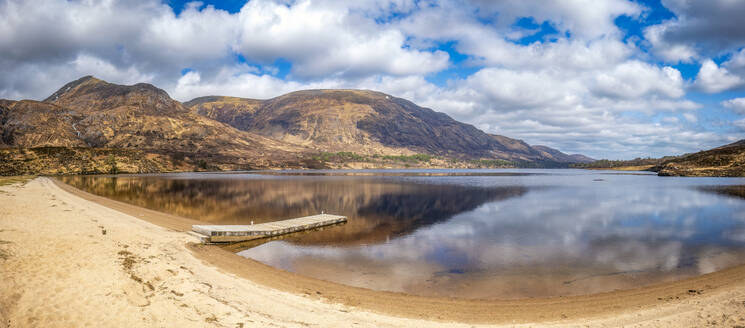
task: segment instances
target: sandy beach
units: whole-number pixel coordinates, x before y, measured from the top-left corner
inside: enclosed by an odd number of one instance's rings
[[[745,327],[745,265],[681,281],[610,293],[562,298],[491,301],[420,297],[397,293],[381,292],[339,285],[278,270],[238,256],[219,247],[199,245],[197,239],[185,233],[195,221],[144,209],[85,193],[47,178],[37,178],[27,182],[0,186],[0,327],[318,327],[464,327],[483,326],[572,327],[576,326],[607,327],[625,326],[636,327]]]

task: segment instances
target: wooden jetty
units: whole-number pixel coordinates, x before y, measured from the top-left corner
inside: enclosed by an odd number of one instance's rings
[[[261,238],[276,236],[340,223],[348,221],[346,217],[342,216],[326,214],[321,214],[310,216],[280,221],[257,224],[245,225],[192,225],[192,234],[198,237],[202,242],[209,243],[238,242]]]

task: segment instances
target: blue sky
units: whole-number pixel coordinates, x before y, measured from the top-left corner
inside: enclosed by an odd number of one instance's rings
[[[358,88],[378,90],[416,102],[487,131],[598,158],[626,158],[678,154],[706,149],[745,138],[745,24],[738,23],[745,14],[745,1],[623,0],[512,1],[340,0],[298,0],[206,1],[140,0],[93,3],[85,1],[43,0],[38,1],[0,0],[0,18],[6,23],[0,34],[0,65],[5,73],[0,79],[0,99],[43,99],[66,82],[88,74],[116,83],[152,82],[180,101],[211,94],[265,99],[303,88]]]

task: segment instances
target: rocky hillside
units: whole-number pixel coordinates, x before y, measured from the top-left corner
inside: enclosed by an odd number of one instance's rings
[[[262,101],[253,99],[221,96],[208,96],[204,97],[200,97],[184,103],[184,105],[194,110],[198,114],[220,122],[225,123],[242,130],[245,130],[254,113]]]
[[[82,147],[86,145],[75,130],[74,123],[82,119],[79,113],[53,104],[28,100],[21,101],[5,101],[0,104],[0,142],[5,145],[22,148],[41,147]]]
[[[485,133],[470,125],[459,122],[442,113],[418,106],[410,101],[378,92],[363,90],[304,90],[263,101],[252,99],[214,96],[197,98],[184,104],[196,113],[225,123],[244,131],[249,131],[273,139],[326,152],[353,152],[363,155],[408,155],[420,153],[457,158],[484,159],[498,159],[511,161],[571,163],[587,159],[568,155],[552,149],[552,154],[534,148],[520,140]]]
[[[716,148],[691,154],[684,155],[671,159],[667,160],[652,169],[662,176],[711,176],[734,177],[741,177],[745,176],[745,139],[737,142]]]

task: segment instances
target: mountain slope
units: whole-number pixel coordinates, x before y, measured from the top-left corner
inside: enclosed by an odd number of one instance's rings
[[[418,106],[407,100],[368,90],[305,90],[291,93],[264,101],[242,98],[213,96],[197,98],[184,104],[199,114],[231,125],[241,130],[253,132],[270,138],[327,152],[349,152],[386,155],[423,153],[459,158],[484,159],[501,159],[515,161],[555,161],[551,158],[520,140],[485,133],[470,125],[459,122],[442,113]]]
[[[248,126],[253,114],[262,101],[258,100],[244,98],[217,96],[208,96],[204,97],[200,97],[184,103],[185,106],[192,109],[198,114],[230,125],[237,128],[244,130],[242,127]]]
[[[652,169],[662,176],[723,176],[740,177],[745,176],[745,139],[731,144],[700,152],[680,156],[666,161]]]
[[[10,145],[23,148],[38,147],[77,147],[86,146],[84,141],[78,135],[74,123],[82,118],[78,114],[60,106],[29,100],[15,102],[7,101],[0,103],[0,140],[3,145]]]

